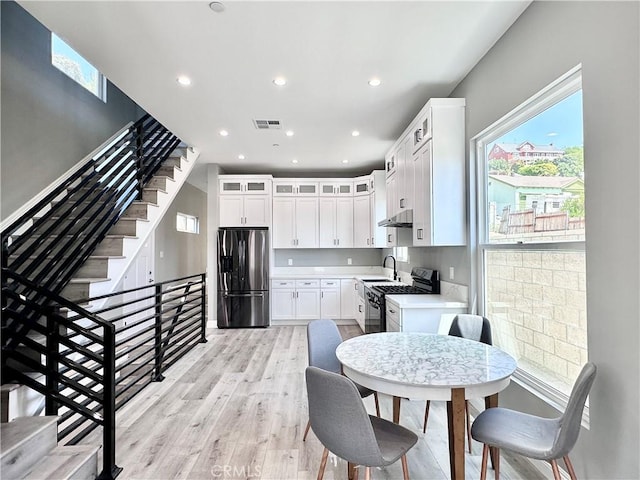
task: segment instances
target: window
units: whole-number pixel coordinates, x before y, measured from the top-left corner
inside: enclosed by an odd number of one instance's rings
[[[194,216],[181,213],[177,213],[176,222],[176,227],[177,231],[198,234],[199,232],[199,222],[198,218]]]
[[[393,247],[393,254],[397,261],[400,262],[407,262],[409,261],[408,252],[408,247]]]
[[[102,100],[106,103],[106,78],[99,71],[56,35],[52,32],[51,37],[51,64],[60,70],[72,79]]]
[[[588,361],[587,342],[584,189],[581,71],[579,66],[474,138],[478,172],[478,233],[477,270],[482,312],[491,319],[495,344],[515,357],[518,362],[517,380],[556,406],[565,405],[573,383],[584,363]],[[496,143],[521,143],[526,141],[563,150],[562,155],[552,158],[544,157],[525,163],[515,158],[498,173],[489,166],[488,154]]]

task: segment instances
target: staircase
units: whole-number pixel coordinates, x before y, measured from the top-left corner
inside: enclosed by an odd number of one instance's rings
[[[20,417],[2,425],[1,456],[2,478],[96,478],[98,447],[76,445],[94,428],[101,427],[103,432],[101,478],[115,478],[121,470],[115,463],[115,416],[119,365],[126,361],[116,337],[116,325],[94,313],[108,312],[110,300],[139,251],[162,218],[195,164],[199,153],[184,144],[148,114],[141,119],[126,126],[27,205],[2,223],[2,381],[20,383],[44,396],[45,417]],[[187,350],[177,339],[168,345],[160,343],[166,330],[162,325],[163,315],[156,315],[156,373],[161,378],[164,351],[173,347],[175,357]],[[188,317],[188,342],[204,341],[204,303],[202,299],[202,329],[195,314]],[[6,399],[11,388],[3,388],[3,421],[7,421]],[[204,293],[204,277],[201,273],[199,282]],[[162,312],[162,304],[156,304],[154,312]],[[132,375],[128,382],[134,384],[138,381]],[[164,285],[153,285],[158,293]]]
[[[57,446],[57,416],[42,416],[40,417],[21,417],[9,423],[1,423],[0,428],[0,476],[5,479],[22,479],[93,480],[98,476],[98,455],[99,447],[87,445]]]

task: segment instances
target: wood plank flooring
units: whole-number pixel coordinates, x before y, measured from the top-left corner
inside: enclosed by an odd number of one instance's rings
[[[311,432],[305,443],[301,439],[308,418],[304,370],[307,365],[306,330],[305,326],[281,326],[264,329],[210,330],[207,343],[199,345],[168,371],[163,382],[151,384],[117,413],[117,464],[124,468],[120,479],[244,479],[307,480],[316,478],[323,447]],[[415,480],[449,479],[446,413],[444,402],[432,402],[427,434],[421,434],[425,402],[403,400],[400,423],[420,434],[419,443],[407,454],[411,478]],[[505,480],[544,478],[528,462],[504,456],[501,463],[501,478]],[[346,463],[330,454],[324,479],[346,479]],[[467,479],[478,478],[482,447],[474,442],[473,454],[466,457]],[[402,479],[401,466],[398,462],[388,468],[373,470],[372,479]],[[380,395],[382,416],[391,419],[391,397]],[[340,327],[345,339],[361,333],[356,325]],[[372,396],[363,401],[370,412],[375,412]]]

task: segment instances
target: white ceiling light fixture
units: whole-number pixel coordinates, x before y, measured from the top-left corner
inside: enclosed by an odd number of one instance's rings
[[[273,79],[273,83],[277,86],[283,86],[287,84],[287,79],[281,76],[279,76]]]
[[[360,135],[360,132],[356,130],[352,131],[351,135],[354,137],[356,137]]]
[[[293,159],[292,162],[293,164],[297,164],[298,162],[298,160],[297,159]]]
[[[226,6],[221,2],[217,1],[212,1],[214,2],[209,3],[209,8],[216,13],[221,13],[225,11],[226,10]]]
[[[343,164],[347,164],[349,161],[348,159],[343,159],[342,162]]]
[[[191,85],[192,81],[191,80],[188,76],[184,75],[181,75],[177,77],[177,81],[180,85],[184,86],[188,86]]]
[[[238,159],[240,160],[244,160],[246,158],[245,155],[241,154],[239,156],[238,154]]]
[[[223,136],[224,137],[228,136],[229,134],[230,133],[226,130],[223,129],[219,131],[219,135]]]
[[[286,136],[291,137],[295,134],[294,133],[292,130],[288,130],[287,132],[286,130]]]
[[[369,86],[376,87],[380,85],[381,84],[381,80],[375,76],[368,81]]]

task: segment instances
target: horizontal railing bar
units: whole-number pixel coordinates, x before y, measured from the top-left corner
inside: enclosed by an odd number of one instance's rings
[[[177,354],[177,356],[173,360],[167,361],[166,366],[162,370],[163,372],[172,366],[181,358],[200,342],[197,341],[200,335],[199,331],[195,331],[195,334],[190,337],[188,341],[184,342],[181,347],[170,352],[166,355],[165,359],[170,359]],[[189,346],[191,347],[178,354],[180,350],[185,348]],[[195,342],[192,345],[191,342]]]

